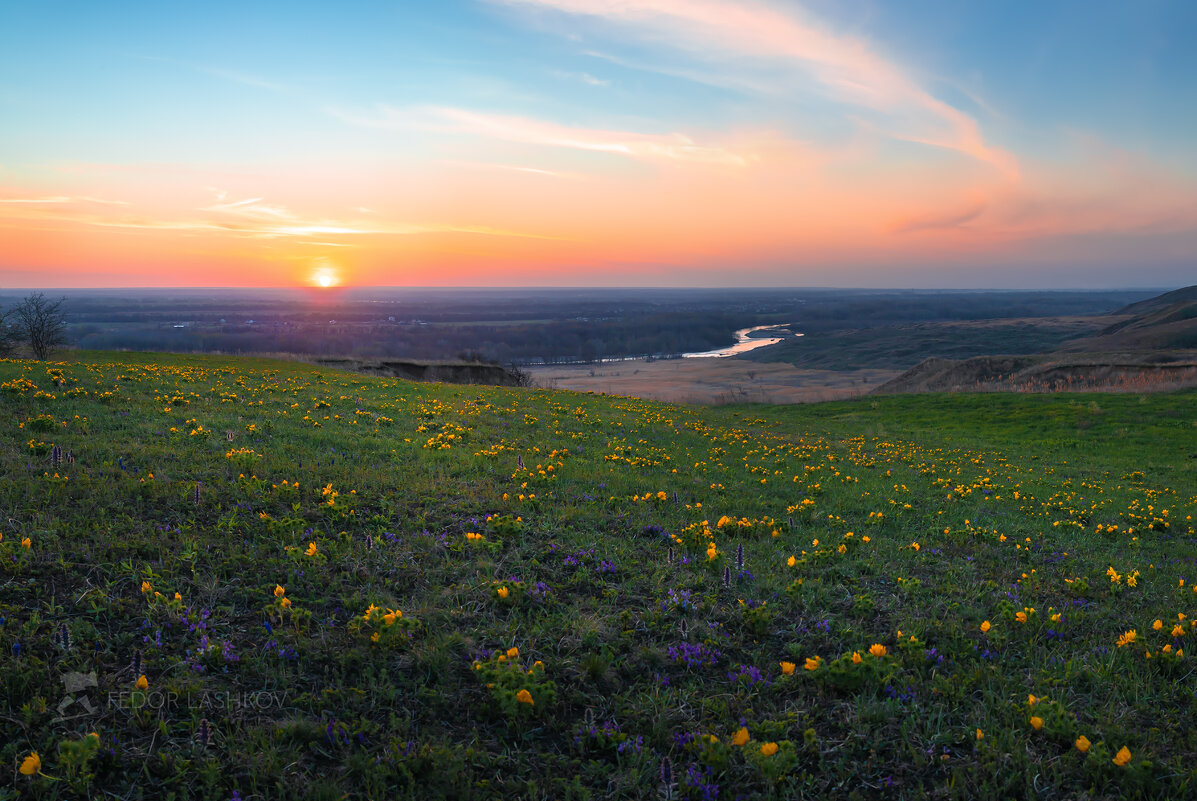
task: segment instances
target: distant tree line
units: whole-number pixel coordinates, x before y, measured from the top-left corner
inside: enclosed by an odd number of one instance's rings
[[[459,325],[455,324],[403,325],[344,321],[319,323],[255,321],[255,323],[192,325],[177,327],[160,325],[82,324],[73,330],[75,344],[83,348],[241,353],[290,353],[378,358],[457,359],[512,364],[591,361],[617,357],[667,355],[725,347],[734,343],[733,331],[744,322],[725,315],[664,313],[606,320],[554,320],[496,325],[479,324]]]
[[[166,290],[136,292],[68,291],[71,324],[66,328],[60,301],[10,294],[0,299],[0,307],[11,306],[0,325],[0,352],[23,351],[42,358],[69,337],[71,345],[89,349],[243,353],[285,353],[366,358],[457,359],[513,364],[580,362],[642,356],[664,356],[731,346],[735,330],[755,325],[782,324],[808,335],[799,343],[761,350],[755,357],[791,360],[830,344],[825,334],[855,330],[868,347],[883,346],[869,330],[918,322],[1104,313],[1152,294],[1127,292],[941,292],[918,290],[761,290],[472,290],[444,292],[381,290],[315,299],[248,291]],[[16,312],[29,305],[32,319],[52,322],[45,337]]]
[[[28,296],[11,309],[0,311],[0,356],[7,357],[12,355],[23,345],[35,359],[45,361],[55,350],[67,344],[65,314],[62,308],[64,300],[49,300],[39,291]]]
[[[805,332],[866,328],[920,321],[958,321],[992,319],[1030,318],[1049,316],[1084,315],[1111,312],[1138,298],[1138,293],[1052,292],[910,292],[878,292],[875,297],[848,295],[807,304],[795,316]]]

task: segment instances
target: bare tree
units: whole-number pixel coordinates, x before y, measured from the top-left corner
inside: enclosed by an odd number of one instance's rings
[[[16,326],[10,323],[10,313],[0,308],[0,358],[9,357],[21,339],[20,333]]]
[[[47,300],[43,293],[38,292],[26,297],[14,310],[19,335],[29,346],[35,359],[44,361],[54,349],[66,344],[66,326],[65,315],[61,308],[65,298],[54,301]]]

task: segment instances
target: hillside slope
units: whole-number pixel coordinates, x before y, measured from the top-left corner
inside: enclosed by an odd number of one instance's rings
[[[1141,351],[1160,351],[1197,349],[1197,300],[1183,300],[1155,308],[1149,308],[1138,314],[1114,323],[1093,336],[1076,339],[1061,346],[1060,351],[1114,352]]]
[[[1130,304],[1114,312],[1113,316],[1139,317],[1149,315],[1174,305],[1197,301],[1197,284],[1168,292]]]
[[[7,722],[0,752],[20,797],[339,798],[790,798],[885,786],[887,797],[1019,797],[1031,786],[1095,798],[1180,797],[1188,793],[1197,741],[1184,645],[1197,634],[1193,396],[1019,395],[888,397],[848,403],[703,409],[565,392],[424,384],[265,360],[81,352],[71,363],[0,362],[0,716]]]
[[[874,390],[877,394],[921,392],[995,390],[1048,391],[1091,389],[1147,391],[1197,386],[1197,286],[1185,288],[1130,305],[1106,317],[1107,324],[1092,333],[1063,342],[1053,350],[1023,355],[982,356],[961,360],[929,358]],[[1103,318],[1092,318],[1094,324]]]

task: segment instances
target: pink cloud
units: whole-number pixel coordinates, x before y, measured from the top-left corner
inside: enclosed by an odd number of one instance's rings
[[[902,219],[892,224],[891,230],[896,233],[907,233],[917,231],[956,229],[978,218],[985,211],[986,203],[975,203],[961,209]]]
[[[779,67],[803,69],[828,91],[831,99],[881,112],[885,122],[885,132],[892,137],[961,152],[994,166],[1009,177],[1018,175],[1017,161],[1013,155],[987,143],[976,120],[929,94],[898,65],[877,54],[865,41],[833,32],[796,9],[781,10],[759,3],[718,0],[492,0],[498,3],[600,18],[617,23],[637,35],[704,60],[729,60],[752,64],[768,61]]]
[[[1197,186],[1152,160],[1108,145],[1090,135],[1073,134],[1069,139],[1067,160],[1048,162],[1027,162],[1023,181],[973,189],[962,200],[956,191],[916,212],[907,212],[894,218],[886,228],[897,234],[951,235],[963,241],[1004,242],[1066,236],[1177,232],[1197,230]]]
[[[332,111],[335,116],[354,125],[391,130],[422,130],[466,134],[515,143],[606,153],[646,161],[682,161],[742,166],[752,159],[751,154],[738,153],[723,147],[703,144],[682,133],[654,134],[574,127],[526,117],[492,114],[457,108],[429,107],[401,109],[380,104],[373,113],[366,115]]]

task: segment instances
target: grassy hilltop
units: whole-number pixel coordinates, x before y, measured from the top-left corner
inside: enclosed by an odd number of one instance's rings
[[[1197,395],[990,395],[890,397],[815,406],[692,408],[566,392],[425,385],[253,359],[80,353],[67,363],[0,361],[0,633],[1,798],[697,798],[1180,797],[1197,793],[1192,640],[1196,640]]]

